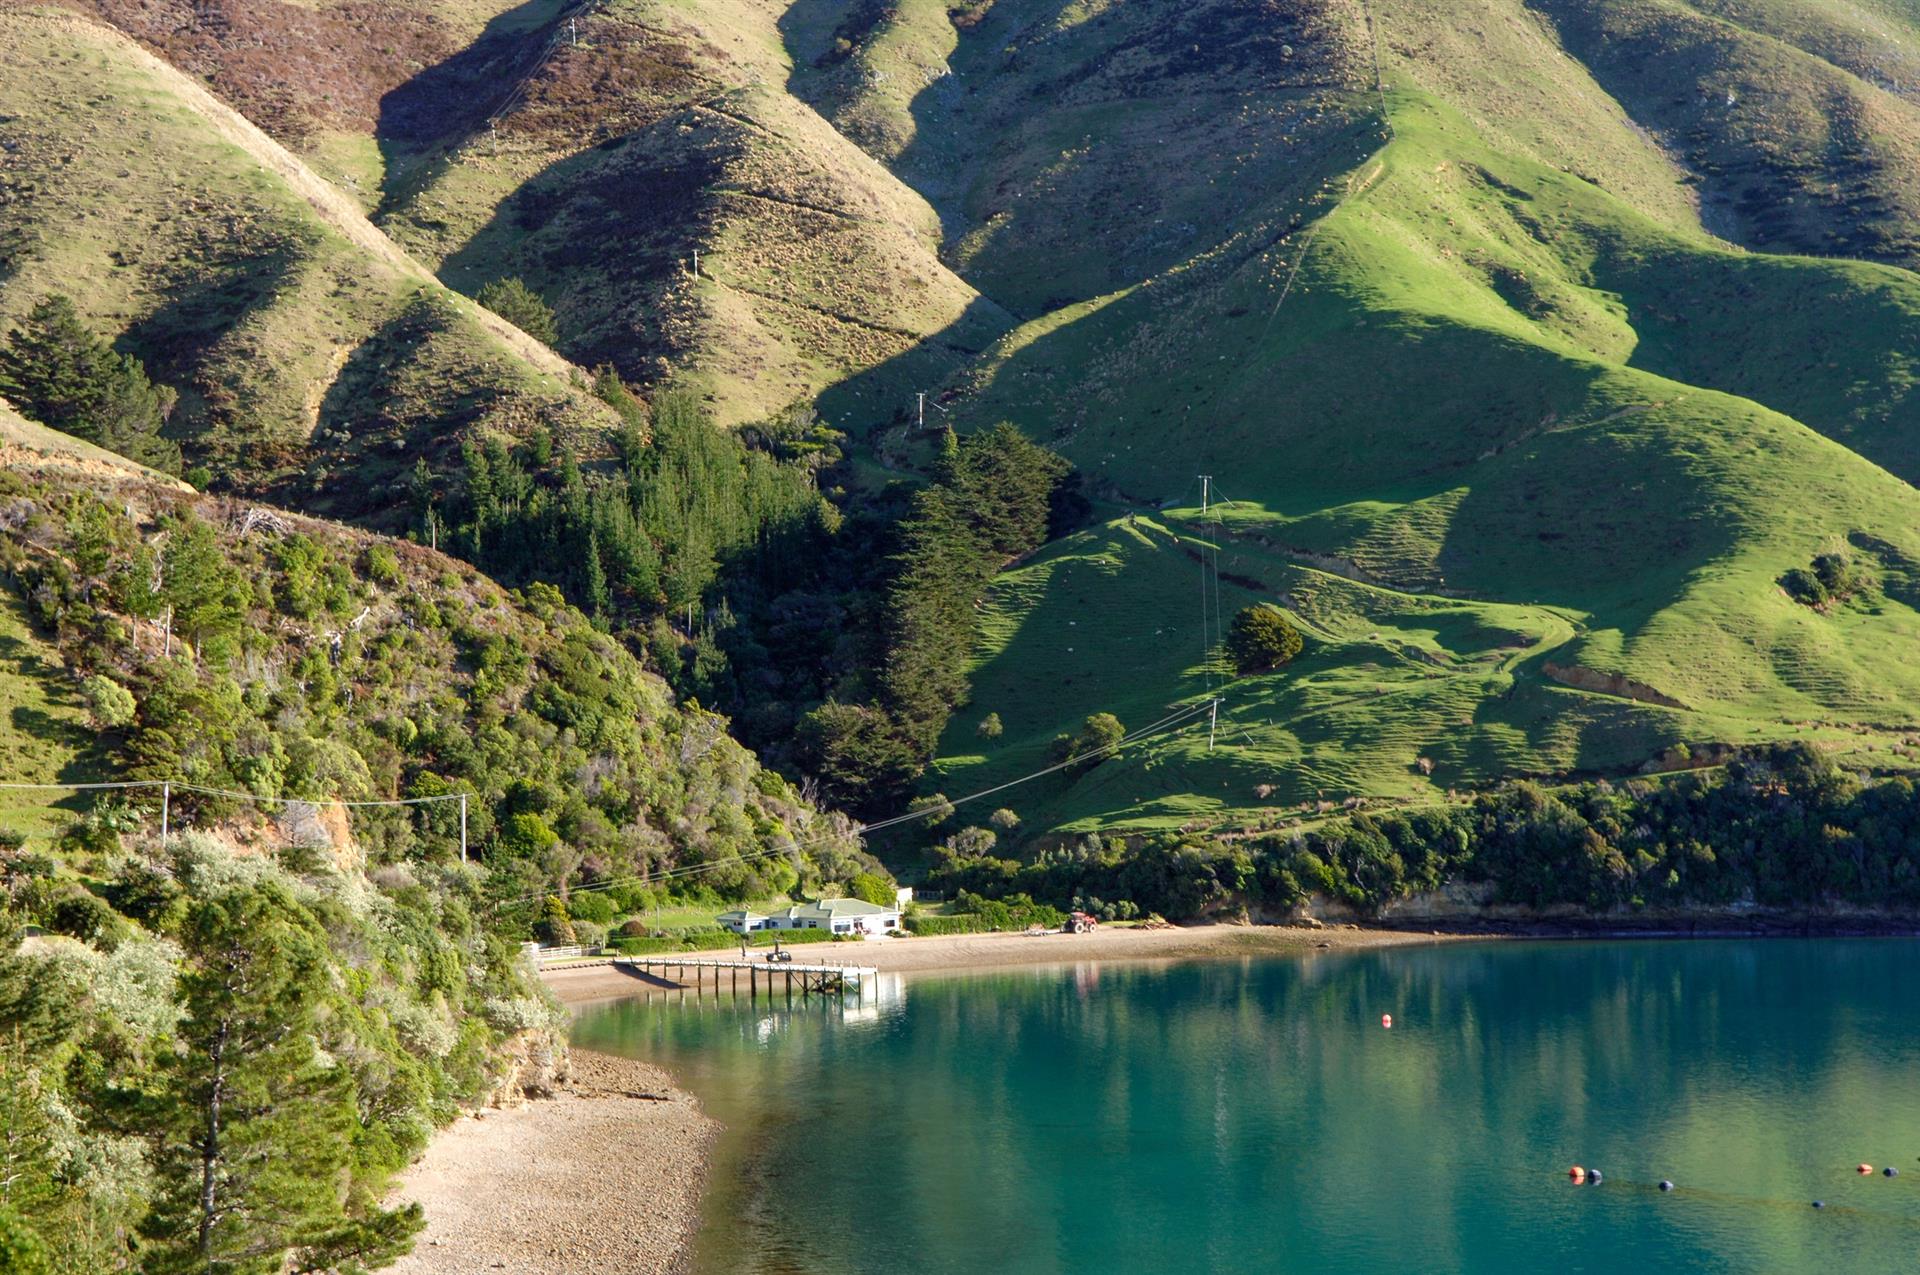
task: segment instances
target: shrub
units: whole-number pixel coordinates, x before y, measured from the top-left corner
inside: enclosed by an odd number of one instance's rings
[[[111,907],[95,895],[82,892],[65,896],[54,903],[49,913],[49,928],[56,932],[69,935],[108,950],[116,946],[125,929],[125,923]]]
[[[614,901],[607,893],[595,891],[575,891],[567,901],[567,912],[576,923],[583,920],[605,925],[612,922],[616,915],[616,906]]]
[[[96,726],[101,729],[120,729],[132,724],[135,718],[136,702],[132,693],[104,675],[95,674],[84,679],[81,685],[81,695]]]
[[[854,898],[879,906],[890,906],[895,902],[896,892],[894,884],[886,878],[876,873],[862,872],[854,875],[849,883],[851,893]]]
[[[1126,729],[1114,714],[1102,712],[1090,715],[1085,719],[1079,732],[1073,735],[1058,735],[1050,744],[1050,755],[1056,764],[1082,763],[1087,768],[1106,759],[1125,737]]]
[[[912,799],[907,806],[910,812],[924,814],[923,826],[929,829],[937,827],[953,815],[954,811],[952,806],[942,793],[933,793]]]
[[[1304,645],[1301,635],[1284,613],[1274,606],[1262,603],[1245,608],[1237,614],[1231,624],[1225,647],[1237,670],[1242,674],[1277,668],[1298,656]]]
[[[37,1235],[18,1214],[0,1206],[0,1271],[8,1275],[47,1275],[52,1269],[47,1250]]]
[[[986,918],[975,915],[916,915],[905,918],[904,924],[909,933],[924,936],[939,936],[990,932],[994,927]]]
[[[397,587],[404,581],[397,555],[393,549],[386,545],[374,544],[367,547],[362,559],[362,572],[369,581],[389,587]]]
[[[543,943],[551,945],[569,945],[578,941],[566,907],[557,896],[548,896],[541,917],[535,926],[536,937]]]
[[[1000,716],[997,712],[989,712],[981,721],[976,728],[976,732],[979,737],[986,740],[996,740],[1002,737],[1004,729]]]
[[[1845,600],[1860,588],[1862,581],[1849,556],[1842,552],[1828,552],[1815,556],[1810,568],[1796,568],[1788,571],[1778,580],[1782,589],[1797,602],[1817,609]]]
[[[557,339],[554,312],[542,298],[516,276],[485,284],[476,295],[479,303],[543,343],[553,345]]]

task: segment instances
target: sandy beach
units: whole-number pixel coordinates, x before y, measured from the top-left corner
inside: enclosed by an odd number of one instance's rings
[[[390,1269],[403,1275],[592,1275],[672,1272],[681,1269],[697,1216],[711,1145],[720,1127],[658,1067],[575,1049],[572,1053],[572,1077],[555,1097],[462,1118],[435,1137],[425,1155],[404,1176],[392,1202],[419,1201],[426,1208],[427,1224],[412,1253]]]
[[[900,974],[953,973],[1019,966],[1039,966],[1097,961],[1138,961],[1241,957],[1461,941],[1468,936],[1330,926],[1322,929],[1220,924],[1156,929],[1105,927],[1084,935],[1053,933],[1035,937],[1013,933],[870,940],[865,942],[803,945],[794,949],[798,962],[868,966]],[[669,987],[667,983],[603,964],[545,970],[542,979],[564,1004],[577,1005]],[[737,959],[737,950],[689,953],[688,960]]]

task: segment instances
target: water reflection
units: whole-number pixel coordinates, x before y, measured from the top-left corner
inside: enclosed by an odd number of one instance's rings
[[[1622,1270],[1636,1265],[1736,1271],[1806,1271],[1840,1262],[1905,1268],[1920,1233],[1920,1176],[1861,1179],[1850,1170],[1859,1161],[1920,1168],[1919,1000],[1910,941],[1485,945],[1157,967],[1085,965],[876,986],[871,1002],[775,1005],[706,1000],[612,1005],[581,1020],[580,1041],[666,1062],[728,1124],[699,1258],[706,1273],[868,1271],[962,1271],[1363,1270]],[[1563,1173],[1571,1162],[1604,1167],[1604,1187],[1570,1188]]]

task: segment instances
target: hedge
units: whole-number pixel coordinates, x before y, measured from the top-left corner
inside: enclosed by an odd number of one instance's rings
[[[915,935],[934,936],[995,932],[997,928],[988,918],[974,914],[953,915],[924,915],[907,917],[904,922],[906,929]]]

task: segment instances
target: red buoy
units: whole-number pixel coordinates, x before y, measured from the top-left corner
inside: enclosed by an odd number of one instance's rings
[[[1568,1175],[1571,1181],[1577,1184],[1584,1182],[1586,1176],[1586,1170],[1581,1166],[1575,1165],[1568,1170]]]
[[[1383,1028],[1391,1029],[1393,1022],[1391,1014],[1383,1014],[1381,1020]]]
[[[1863,1175],[1868,1175],[1873,1173],[1873,1166],[1863,1163],[1856,1166],[1856,1173]]]

